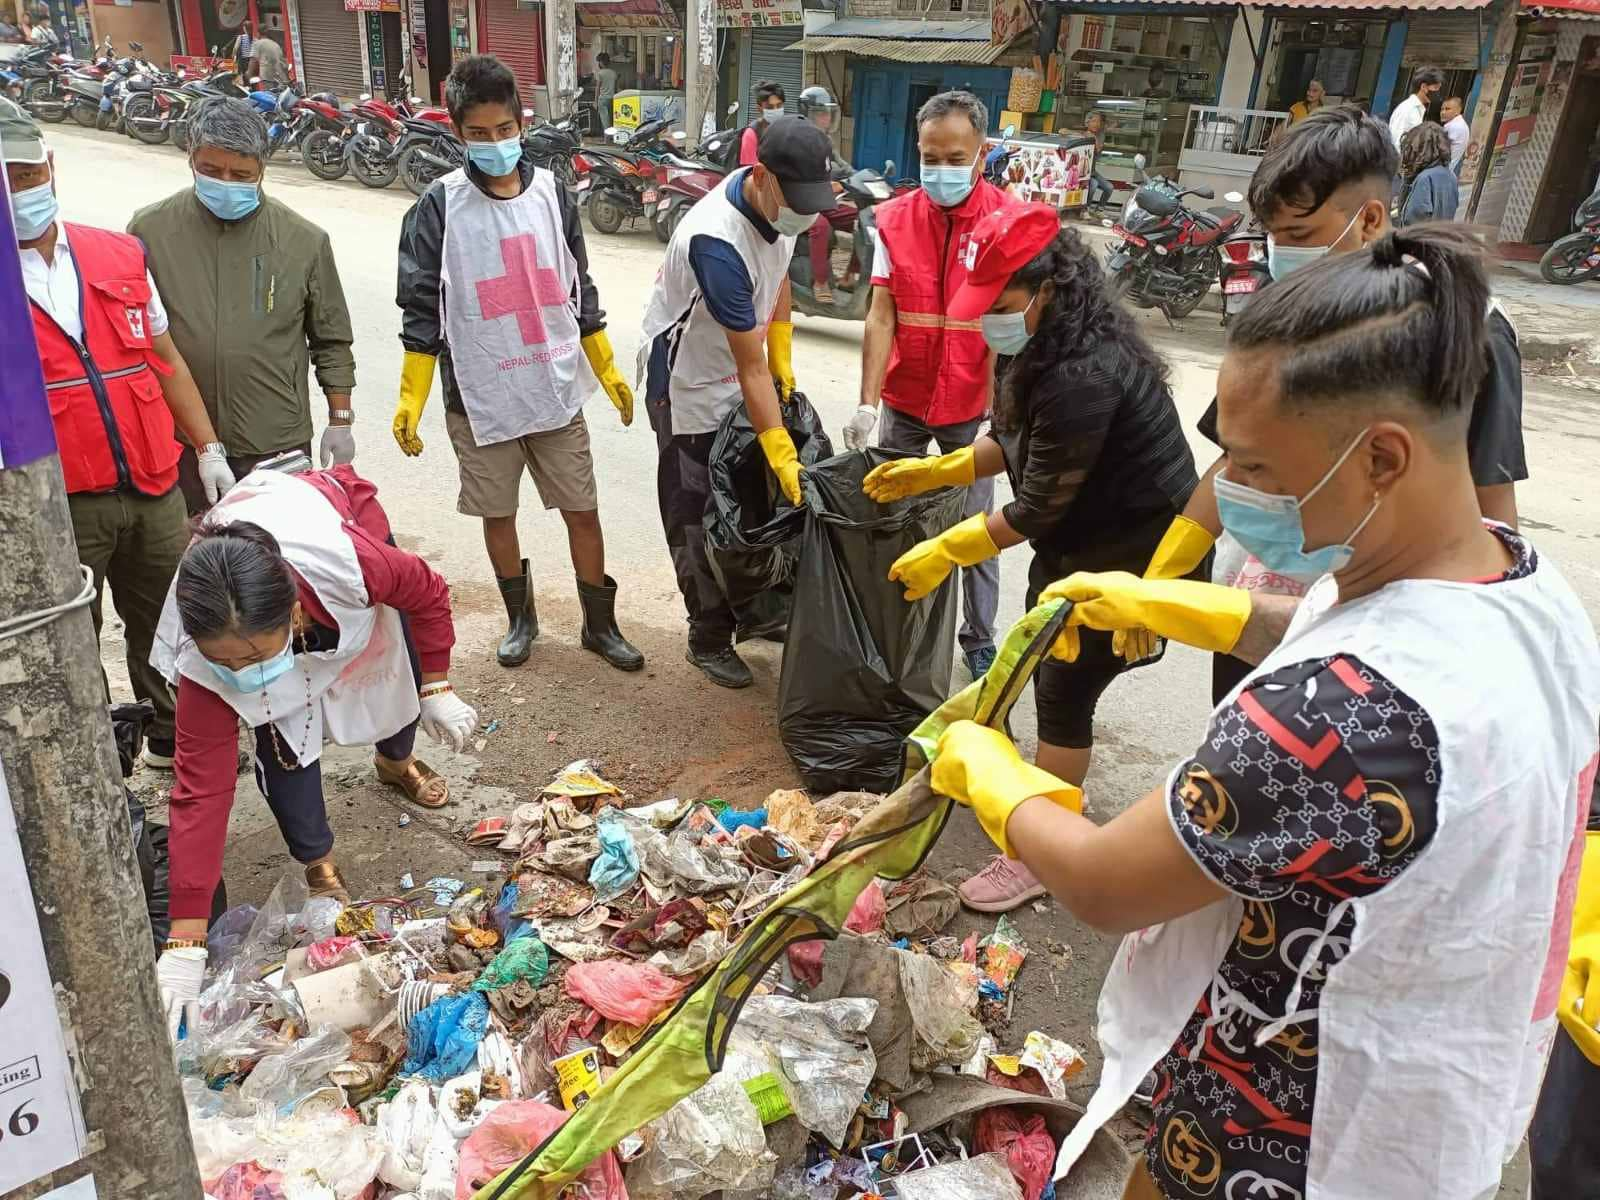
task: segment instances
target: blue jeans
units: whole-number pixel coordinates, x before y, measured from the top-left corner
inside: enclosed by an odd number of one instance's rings
[[[1092,173],[1089,179],[1088,194],[1088,204],[1093,205],[1108,202],[1114,194],[1114,190],[1111,184],[1097,173]]]

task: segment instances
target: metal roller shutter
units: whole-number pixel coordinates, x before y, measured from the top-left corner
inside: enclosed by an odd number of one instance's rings
[[[804,31],[795,26],[776,28],[751,30],[749,94],[744,98],[744,106],[737,116],[738,124],[747,124],[756,114],[755,88],[762,82],[772,82],[783,86],[786,97],[786,112],[798,112],[797,102],[800,91],[804,88],[804,53],[785,49],[800,40]]]
[[[516,76],[525,106],[531,106],[531,90],[544,84],[544,61],[542,31],[544,14],[542,6],[522,3],[517,0],[480,0],[479,44],[482,51],[495,54],[509,66]]]
[[[366,89],[358,22],[361,15],[344,11],[342,0],[300,0],[298,7],[300,48],[308,92],[330,91],[346,98],[354,98]]]
[[[407,93],[403,83],[404,78],[409,72],[409,65],[404,54],[400,16],[395,13],[385,13],[381,15],[382,39],[386,76],[386,88],[390,95],[397,97],[403,96]]]
[[[1445,70],[1478,70],[1480,62],[1479,13],[1475,11],[1412,13],[1409,18],[1406,41],[1403,49],[1402,64],[1410,69],[1430,64]],[[1492,26],[1486,23],[1482,32],[1485,39],[1493,38]]]

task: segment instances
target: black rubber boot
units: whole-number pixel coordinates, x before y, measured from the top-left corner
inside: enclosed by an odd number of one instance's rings
[[[750,686],[754,680],[749,668],[731,647],[727,646],[711,651],[698,651],[691,645],[686,654],[687,661],[702,670],[711,682],[719,686],[731,689],[740,689]]]
[[[627,641],[618,629],[615,618],[615,601],[618,588],[614,580],[608,574],[602,586],[589,585],[578,579],[577,586],[583,618],[581,641],[583,648],[598,653],[613,667],[626,671],[636,671],[642,668],[645,660],[643,654]]]
[[[497,648],[497,659],[502,666],[513,667],[522,665],[529,657],[532,644],[538,633],[537,615],[530,580],[528,559],[522,559],[520,575],[508,578],[499,578],[498,583],[509,619],[508,632]]]

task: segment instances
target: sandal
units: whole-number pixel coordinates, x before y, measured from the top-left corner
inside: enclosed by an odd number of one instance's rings
[[[399,789],[414,803],[424,808],[435,809],[442,807],[449,801],[450,793],[448,782],[436,772],[418,759],[414,758],[405,768],[397,770],[387,765],[385,760],[375,757],[374,764],[377,777],[381,783]]]
[[[306,866],[304,872],[310,898],[332,897],[347,905],[350,900],[348,889],[337,868],[332,862],[323,862]]]

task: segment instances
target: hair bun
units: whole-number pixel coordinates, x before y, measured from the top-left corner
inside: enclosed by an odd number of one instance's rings
[[[1370,249],[1377,264],[1387,269],[1402,265],[1407,251],[1400,243],[1400,236],[1392,229],[1370,245]]]

